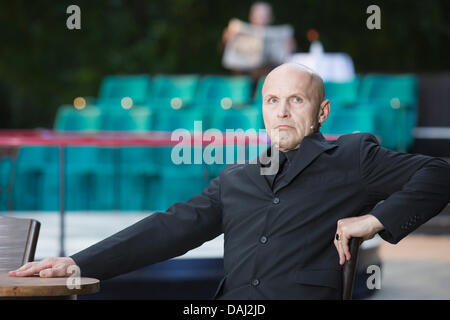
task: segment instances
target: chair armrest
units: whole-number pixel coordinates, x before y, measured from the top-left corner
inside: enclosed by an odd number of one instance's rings
[[[357,262],[359,249],[362,242],[362,238],[351,238],[349,241],[349,249],[351,257],[350,260],[346,260],[343,266],[342,273],[342,285],[343,283],[342,290],[343,288],[342,296],[343,300],[352,300],[352,294],[354,278],[356,273]]]

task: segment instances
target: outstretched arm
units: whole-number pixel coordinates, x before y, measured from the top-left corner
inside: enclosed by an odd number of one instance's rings
[[[199,246],[205,242],[213,239],[222,233],[222,211],[220,199],[220,185],[219,176],[211,181],[211,185],[199,195],[193,197],[185,203],[176,203],[165,212],[157,212],[125,229],[95,244],[90,247],[67,258],[48,258],[40,262],[32,262],[9,274],[13,276],[28,276],[39,272],[41,277],[69,276],[66,271],[69,266],[75,263],[80,269],[82,277],[94,277],[102,280],[133,271],[148,265],[169,259],[183,254]]]

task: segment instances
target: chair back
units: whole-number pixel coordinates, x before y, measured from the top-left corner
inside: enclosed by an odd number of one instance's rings
[[[33,261],[39,233],[40,225],[38,221],[31,219],[21,219],[3,216],[0,215],[0,272],[7,272],[18,268],[28,262]]]
[[[342,272],[343,286],[343,290],[342,294],[343,300],[351,300],[352,298],[353,285],[357,267],[358,254],[360,246],[362,242],[362,238],[351,238],[349,241],[349,249],[351,257],[350,260],[346,260],[343,267]]]

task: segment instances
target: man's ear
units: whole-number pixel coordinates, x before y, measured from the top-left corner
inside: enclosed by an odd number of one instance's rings
[[[330,111],[330,103],[328,99],[326,99],[320,104],[318,118],[318,122],[321,124],[325,122],[329,115]]]

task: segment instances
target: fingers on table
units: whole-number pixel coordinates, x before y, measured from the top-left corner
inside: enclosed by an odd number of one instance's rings
[[[30,262],[24,265],[20,268],[16,270],[9,272],[9,275],[22,277],[34,275],[34,274],[39,272],[43,269],[50,267],[52,262],[48,260],[42,260],[44,261],[34,262]]]
[[[57,266],[59,267],[52,268],[48,268],[40,271],[39,275],[41,276],[39,277],[65,277],[67,276],[66,271],[66,267],[64,266]]]
[[[17,269],[9,272],[9,275],[17,276],[21,274],[25,273],[34,266],[38,262],[31,262],[24,264],[24,265]]]

